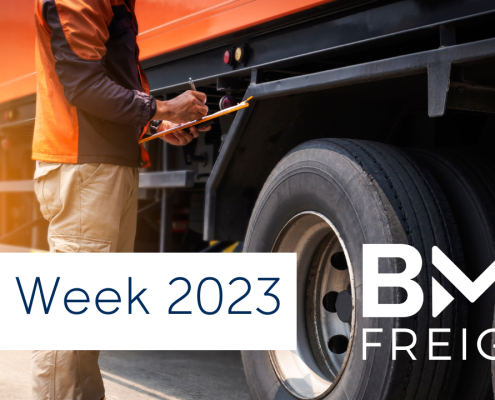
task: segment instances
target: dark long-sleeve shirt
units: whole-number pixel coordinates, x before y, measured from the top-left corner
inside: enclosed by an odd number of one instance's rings
[[[138,59],[139,51],[136,41],[138,28],[134,12],[134,1],[128,0],[36,0],[36,62],[38,82],[37,101],[37,115],[33,147],[33,159],[45,161],[69,163],[83,163],[90,162],[115,164],[129,166],[139,166],[147,162],[147,156],[138,145],[138,139],[143,129],[156,113],[156,101],[149,93],[147,81]]]

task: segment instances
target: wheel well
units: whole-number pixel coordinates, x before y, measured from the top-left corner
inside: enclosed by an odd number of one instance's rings
[[[465,146],[477,144],[486,136],[486,126],[494,127],[493,117],[481,114],[450,110],[441,118],[428,118],[428,92],[427,75],[423,73],[415,75],[365,83],[356,85],[270,98],[256,102],[215,194],[216,209],[213,230],[209,231],[215,239],[243,241],[252,210],[265,181],[278,162],[294,147],[309,140],[321,138],[340,138],[363,139],[403,146],[425,147],[440,146]],[[469,131],[461,129],[463,125],[471,127]]]

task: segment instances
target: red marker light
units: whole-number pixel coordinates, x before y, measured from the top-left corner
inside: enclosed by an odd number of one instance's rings
[[[223,110],[227,108],[235,106],[237,103],[236,99],[234,96],[230,95],[224,95],[220,100],[219,104],[220,110]]]
[[[233,52],[230,50],[225,50],[223,58],[224,64],[228,65],[232,65],[234,59]]]

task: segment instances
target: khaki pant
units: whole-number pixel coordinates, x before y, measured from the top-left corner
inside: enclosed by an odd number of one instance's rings
[[[103,382],[98,364],[99,351],[34,351],[32,357],[32,391],[33,399],[40,400],[100,400],[105,398],[105,392]]]
[[[132,252],[134,248],[137,214],[138,184],[138,169],[108,164],[68,164],[40,162],[35,174],[35,191],[43,216],[49,221],[48,240],[51,252]],[[105,394],[103,383],[98,364],[99,351],[34,351],[32,359],[32,382],[33,400],[102,400]]]
[[[108,164],[67,164],[40,162],[35,174],[35,190],[43,216],[49,221],[48,241],[52,252],[133,252],[134,244],[137,216],[138,182],[138,169]]]

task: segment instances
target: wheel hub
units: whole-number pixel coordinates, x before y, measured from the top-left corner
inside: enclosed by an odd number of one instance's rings
[[[330,221],[321,214],[313,212],[306,212],[296,216],[289,221],[279,235],[272,251],[277,252],[296,252],[298,256],[298,294],[297,327],[298,345],[295,351],[270,351],[272,363],[281,382],[297,399],[318,399],[326,395],[339,379],[345,367],[352,342],[354,328],[353,323],[354,317],[353,274],[346,255],[346,249],[336,229]]]

